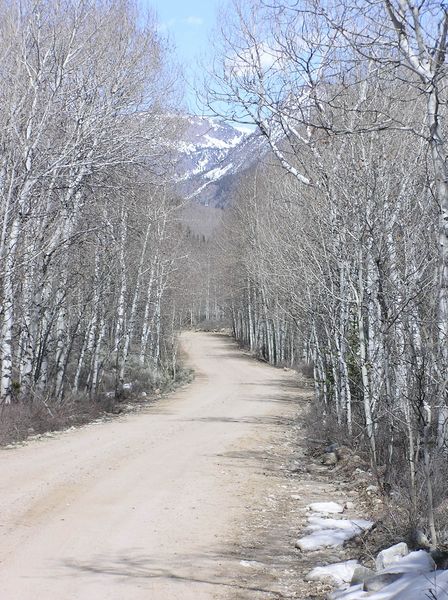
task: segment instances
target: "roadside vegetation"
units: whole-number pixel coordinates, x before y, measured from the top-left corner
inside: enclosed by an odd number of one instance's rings
[[[366,458],[402,530],[423,529],[433,549],[448,543],[446,518],[448,430],[447,385],[448,361],[448,175],[446,159],[446,107],[448,11],[439,2],[343,1],[335,3],[305,2],[232,2],[232,10],[223,16],[207,98],[211,111],[242,123],[254,123],[271,150],[235,183],[221,241],[221,280],[225,281],[228,313],[236,339],[271,364],[301,369],[314,377],[315,402],[310,426],[323,441],[348,445]]]
[[[1,407],[0,442],[23,438],[28,432],[57,428],[91,418],[133,392],[151,393],[178,379],[176,291],[179,287],[179,268],[185,258],[182,246],[184,235],[176,213],[180,204],[174,186],[175,143],[180,127],[173,107],[179,100],[178,74],[165,41],[159,36],[153,16],[139,14],[133,4],[129,2],[0,2],[0,299],[0,363]]]

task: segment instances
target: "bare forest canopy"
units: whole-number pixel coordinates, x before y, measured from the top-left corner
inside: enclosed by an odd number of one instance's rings
[[[234,0],[220,17],[214,57],[201,94],[209,113],[227,122],[223,125],[198,123],[210,146],[186,139],[186,118],[179,111],[178,71],[153,19],[142,19],[130,2],[77,1],[12,3],[0,0],[0,237],[0,352],[2,417],[10,406],[44,406],[50,413],[61,406],[122,396],[131,386],[150,389],[178,376],[177,332],[184,326],[231,327],[237,339],[269,363],[300,369],[314,378],[316,415],[321,436],[355,445],[368,455],[385,493],[393,491],[408,522],[428,530],[433,546],[445,541],[442,503],[448,496],[448,178],[446,148],[448,10],[442,2],[401,0],[342,0],[332,3],[316,0]],[[230,123],[254,127],[254,133],[238,138],[228,128]],[[179,162],[197,160],[193,179],[179,173]],[[211,189],[219,191],[219,202],[210,208]],[[220,141],[210,135],[221,128],[227,138]],[[208,194],[201,204],[200,190]]]

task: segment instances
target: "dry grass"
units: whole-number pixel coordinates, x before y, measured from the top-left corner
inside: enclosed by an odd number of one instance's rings
[[[35,402],[28,404],[22,402],[2,407],[0,413],[0,445],[5,445],[25,440],[29,436],[42,434],[47,432],[58,431],[73,426],[84,424],[107,412],[106,407],[101,403],[89,401],[85,398],[77,398],[54,406],[50,406],[41,402]]]
[[[170,392],[180,386],[190,382],[193,378],[193,373],[190,369],[179,367],[174,378],[172,373],[162,371],[156,374],[148,369],[136,370],[132,371],[132,390],[117,400],[112,392],[101,392],[98,397],[92,400],[86,394],[76,393],[66,394],[63,402],[57,403],[36,400],[28,403],[24,401],[0,407],[0,446],[21,442],[33,435],[39,435],[50,432],[63,430],[73,426],[80,426],[101,417],[105,417],[120,413],[155,401],[162,395]],[[113,390],[113,378],[110,376],[109,389]],[[108,382],[106,378],[106,389]]]

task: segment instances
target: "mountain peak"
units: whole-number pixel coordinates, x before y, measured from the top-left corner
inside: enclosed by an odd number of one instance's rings
[[[224,180],[240,171],[247,166],[247,162],[253,160],[245,147],[249,138],[259,137],[245,128],[231,124],[222,120],[211,117],[185,116],[186,124],[183,138],[177,147],[181,155],[178,165],[178,181],[183,196],[187,199],[194,199],[201,204],[221,207],[227,205],[227,199],[223,195]]]

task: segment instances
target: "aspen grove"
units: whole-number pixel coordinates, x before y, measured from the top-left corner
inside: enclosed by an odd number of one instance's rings
[[[446,540],[446,523],[440,508],[448,495],[447,474],[448,431],[447,242],[446,90],[448,81],[446,58],[448,11],[444,4],[429,0],[416,4],[409,0],[349,0],[332,3],[303,0],[298,1],[235,2],[223,22],[217,57],[208,85],[207,102],[214,112],[242,123],[254,123],[271,150],[260,163],[246,172],[234,186],[233,204],[226,221],[227,255],[227,305],[237,340],[274,365],[301,367],[314,378],[316,431],[332,440],[363,447],[385,494],[392,492],[405,520],[428,530],[433,547]]]
[[[177,120],[165,116],[175,96],[174,71],[170,70],[168,52],[150,16],[144,24],[131,3],[91,1],[31,2],[0,2],[0,235],[1,335],[0,339],[1,401],[4,407],[13,402],[54,404],[63,402],[68,392],[96,398],[106,376],[109,389],[119,396],[130,368],[148,371],[153,378],[165,363],[171,365],[175,343],[173,333],[172,285],[179,253],[174,215],[176,201],[171,185],[170,165]]]

